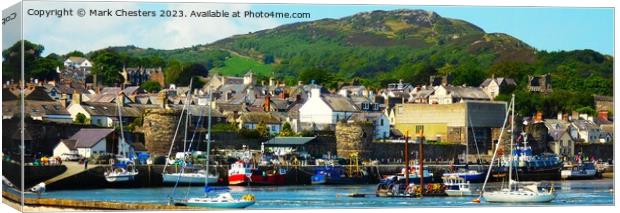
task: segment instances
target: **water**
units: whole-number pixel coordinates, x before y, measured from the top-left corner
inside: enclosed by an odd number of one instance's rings
[[[494,206],[516,206],[579,205],[613,205],[614,192],[610,191],[613,187],[613,179],[603,179],[599,180],[559,181],[551,182],[556,186],[557,198],[550,203],[536,204],[508,204],[487,203],[477,204],[470,201],[475,197],[436,197],[414,198],[379,198],[374,196],[375,190],[375,185],[328,186],[320,185],[265,187],[231,187],[231,192],[236,198],[244,194],[251,193],[255,195],[257,200],[256,204],[248,208],[255,209],[300,209],[323,208],[393,208],[404,207],[408,208],[417,207],[476,207],[493,205]],[[57,191],[48,191],[41,197],[86,200],[94,200],[124,202],[167,203],[167,198],[172,192],[172,187],[163,187],[161,188],[120,189],[75,190]],[[174,197],[178,199],[202,195],[202,187],[178,187]],[[349,193],[357,193],[370,194],[363,198],[354,198],[343,196]],[[494,188],[499,187],[498,183],[493,183],[488,186]],[[473,184],[472,188],[479,189],[482,184]]]

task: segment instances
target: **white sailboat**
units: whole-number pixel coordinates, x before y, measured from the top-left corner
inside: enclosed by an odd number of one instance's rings
[[[187,142],[187,131],[189,124],[190,113],[189,112],[189,104],[191,100],[191,89],[187,93],[185,103],[182,110],[181,115],[185,114],[186,117],[185,122],[185,127],[183,153],[183,166],[181,170],[175,172],[169,173],[165,170],[168,164],[167,160],[162,175],[162,179],[164,183],[199,184],[203,184],[206,178],[208,183],[217,183],[219,179],[219,175],[215,174],[207,175],[207,172],[204,170],[185,171],[186,165],[187,164],[186,160],[188,151],[186,146]],[[178,130],[178,126],[180,126],[180,119],[175,134],[174,139]],[[191,88],[193,78],[188,86]],[[170,156],[172,149],[173,144],[172,143],[169,155]]]
[[[139,173],[131,161],[120,161],[112,164],[112,166],[105,171],[104,174],[106,181],[111,182],[123,182],[130,181],[134,180]],[[121,105],[123,104],[123,100],[116,100],[121,102],[117,103],[117,107],[119,118],[119,122],[121,137],[119,141],[119,145],[118,150],[120,154],[120,146],[121,140],[124,144],[126,142],[125,140],[122,122],[122,118]],[[119,155],[119,159],[124,159],[124,156]]]
[[[513,174],[512,169],[515,162],[513,159],[514,157],[512,153],[514,137],[514,104],[515,96],[513,95],[506,116],[498,142],[488,170],[486,178],[481,191],[481,196],[488,202],[522,203],[533,203],[550,202],[556,198],[556,194],[552,188],[549,190],[539,190],[538,187],[539,183],[537,182],[520,183],[513,180]],[[502,136],[508,117],[508,112],[512,112],[511,121],[511,130],[509,166],[508,187],[499,190],[486,192],[484,190],[491,172],[498,148],[500,147]],[[473,201],[476,202],[480,202],[480,197]]]
[[[221,208],[225,209],[232,208],[245,208],[254,204],[255,202],[255,197],[250,194],[243,195],[241,199],[235,199],[232,194],[226,191],[219,193],[215,196],[210,196],[210,192],[215,190],[208,187],[208,179],[206,178],[204,179],[205,187],[205,196],[201,197],[194,197],[190,198],[181,204],[189,206],[205,207],[210,208]],[[209,160],[211,137],[211,104],[212,93],[209,89],[208,124],[207,145],[205,167],[205,175],[208,176],[209,170]]]

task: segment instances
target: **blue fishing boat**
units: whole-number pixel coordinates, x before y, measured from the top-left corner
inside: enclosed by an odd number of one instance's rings
[[[483,182],[485,178],[485,174],[481,172],[476,170],[471,170],[463,169],[458,171],[449,173],[445,173],[441,176],[446,177],[456,177],[461,178],[468,182],[479,183],[479,182]]]
[[[342,166],[328,166],[315,169],[315,174],[311,176],[311,184],[332,184],[336,185],[357,184],[368,183],[369,179],[368,175],[365,171],[361,170],[354,171],[350,172]]]

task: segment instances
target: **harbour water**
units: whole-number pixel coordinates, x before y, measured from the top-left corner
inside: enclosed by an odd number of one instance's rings
[[[257,201],[250,209],[300,209],[323,208],[386,208],[443,207],[469,207],[492,206],[543,206],[566,205],[614,205],[613,179],[608,179],[543,182],[543,185],[553,184],[558,195],[553,202],[541,204],[510,204],[484,203],[478,204],[470,202],[473,197],[435,197],[413,198],[383,198],[375,197],[375,185],[359,185],[337,186],[315,185],[266,187],[230,187],[232,195],[239,196],[248,193],[255,194]],[[165,204],[173,190],[172,186],[158,188],[118,189],[72,190],[48,191],[40,197],[84,200],[91,200],[125,202],[158,203]],[[195,196],[201,196],[203,191],[202,187],[192,187],[182,186],[177,188],[174,198],[179,199]],[[355,198],[344,196],[350,193],[360,193],[368,196],[360,198]],[[489,189],[498,188],[500,183],[490,183]],[[479,189],[482,184],[473,184],[472,188]]]

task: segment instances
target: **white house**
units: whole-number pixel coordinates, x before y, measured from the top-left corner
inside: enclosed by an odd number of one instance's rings
[[[68,57],[64,62],[64,66],[70,68],[78,69],[83,70],[88,70],[92,68],[93,66],[91,62],[85,58],[81,57]]]
[[[310,92],[310,96],[306,102],[299,108],[299,117],[301,123],[306,123],[323,125],[328,124],[335,124],[339,121],[347,120],[351,117],[353,113],[360,111],[348,98],[338,95],[324,94],[322,95],[319,87],[313,87]]]
[[[597,125],[591,121],[587,120],[574,120],[571,124],[570,132],[571,136],[572,137],[580,141],[588,143],[599,142],[599,138],[601,135],[601,131],[598,125]]]
[[[112,135],[115,129],[107,128],[95,129],[87,128],[83,128],[72,136],[67,140],[62,140],[54,149],[54,155],[59,157],[63,153],[71,152],[75,153],[75,152],[84,157],[88,158],[95,154],[100,154],[114,152],[123,155],[129,154],[129,145],[126,145],[124,141],[119,141],[120,145],[118,143],[116,148],[114,148],[114,141],[112,141]],[[124,149],[119,150],[119,147],[123,147]]]
[[[501,77],[495,78],[493,75],[492,78],[487,78],[480,86],[491,98],[495,98],[496,97],[505,89],[507,89],[511,87],[516,87],[517,85],[514,79]]]

